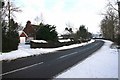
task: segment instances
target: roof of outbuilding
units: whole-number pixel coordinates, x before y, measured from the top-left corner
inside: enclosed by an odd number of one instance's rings
[[[29,36],[23,31],[17,31],[19,32],[19,36],[23,35],[22,34],[22,33],[25,34],[26,38],[27,37]]]

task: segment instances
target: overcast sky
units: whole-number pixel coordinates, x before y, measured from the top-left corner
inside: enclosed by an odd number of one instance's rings
[[[104,9],[106,5],[107,1],[105,0],[15,0],[17,6],[21,6],[20,7],[22,10],[22,12],[16,14],[16,18],[19,23],[22,23],[23,27],[25,25],[28,20],[30,20],[32,24],[36,24],[35,20],[36,16],[41,17],[41,13],[44,21],[44,23],[45,23],[58,26],[57,27],[57,31],[60,33],[65,29],[66,25],[66,24],[70,23],[72,27],[73,25],[74,30],[79,28],[80,25],[84,25],[89,28],[88,29],[90,32],[95,33],[99,32],[99,28],[100,22],[102,18],[101,13]]]

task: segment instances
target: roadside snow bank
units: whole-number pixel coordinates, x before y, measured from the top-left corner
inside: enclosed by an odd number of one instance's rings
[[[39,43],[49,43],[47,41],[43,40],[31,40],[32,42]]]
[[[59,42],[68,42],[72,40],[69,39],[61,39],[63,40],[59,40]]]
[[[60,50],[68,49],[72,48],[86,45],[91,43],[95,41],[96,40],[92,40],[90,41],[87,43],[88,42],[79,44],[74,44],[69,46],[65,46],[57,48],[40,48],[32,49],[31,50],[30,45],[26,45],[22,43],[19,44],[18,49],[18,50],[13,51],[6,53],[2,53],[2,55],[0,55],[0,61],[5,60],[13,60],[19,58],[30,56],[37,55],[39,55],[47,53],[54,52]]]
[[[56,77],[57,78],[118,78],[118,53],[116,49],[111,49],[110,46],[112,43],[111,41],[104,40],[105,42],[104,46],[101,49],[94,53],[95,54],[91,56],[82,62],[81,62],[72,68],[61,74]]]

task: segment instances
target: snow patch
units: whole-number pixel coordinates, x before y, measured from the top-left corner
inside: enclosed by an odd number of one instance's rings
[[[39,43],[47,43],[47,41],[43,40],[31,40],[32,42]]]
[[[39,55],[48,53],[53,52],[60,50],[69,49],[76,47],[83,46],[91,43],[95,41],[96,40],[92,40],[88,42],[89,43],[85,42],[87,43],[75,44],[67,46],[65,46],[57,48],[40,48],[32,49],[31,50],[30,45],[25,45],[24,43],[20,43],[18,47],[18,50],[13,51],[6,53],[2,53],[0,56],[0,61],[5,60],[13,60],[19,58],[30,56]]]
[[[71,34],[68,30],[64,30],[62,33],[62,35],[70,35]]]
[[[111,41],[104,40],[105,42],[104,46],[101,49],[94,53],[95,54],[89,57],[85,60],[82,62],[81,62],[75,66],[63,73],[57,76],[56,78],[118,78],[118,54],[117,49],[111,49],[110,47],[112,43]]]
[[[59,40],[59,42],[68,42],[72,40],[69,39],[63,39]]]

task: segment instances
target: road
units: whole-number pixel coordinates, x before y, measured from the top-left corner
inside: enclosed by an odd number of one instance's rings
[[[38,56],[29,57],[25,58],[21,58],[13,61],[5,61],[2,63],[2,67],[3,73],[1,74],[0,75],[1,76],[4,78],[52,78],[61,73],[70,68],[79,62],[82,61],[89,56],[99,49],[104,43],[103,41],[96,40],[96,41],[92,43],[85,46],[83,46],[79,47],[66,50],[63,50],[52,53],[40,55]]]

